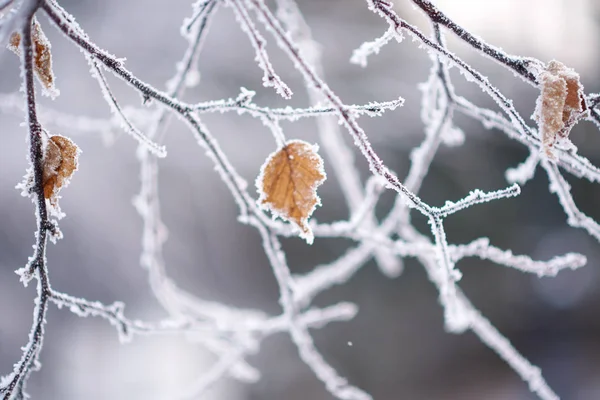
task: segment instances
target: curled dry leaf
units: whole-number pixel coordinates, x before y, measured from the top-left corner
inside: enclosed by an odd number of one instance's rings
[[[544,151],[548,157],[553,158],[552,148],[560,138],[568,138],[571,128],[587,114],[587,108],[584,97],[583,87],[576,72],[558,61],[552,60],[540,74],[541,91],[537,101],[534,117],[538,124]]]
[[[34,70],[38,79],[45,89],[45,93],[52,97],[56,97],[59,93],[58,89],[55,86],[55,79],[52,68],[52,64],[51,45],[48,39],[45,35],[38,21],[34,18],[32,21],[32,40],[34,48],[34,57],[33,62],[34,66]],[[9,42],[8,48],[16,54],[20,56],[20,49],[21,35],[18,31],[11,35]]]
[[[317,154],[318,146],[298,140],[287,141],[284,147],[269,156],[262,168],[259,176],[255,182],[260,195],[258,202],[260,206],[271,211],[274,215],[291,222],[300,229],[300,236],[310,244],[313,240],[313,234],[308,224],[308,220],[317,205],[321,205],[315,189],[323,183],[326,177],[323,167],[323,159]]]
[[[43,176],[44,198],[49,199],[52,206],[57,206],[58,199],[57,195],[60,188],[67,185],[72,174],[77,170],[78,162],[79,148],[69,139],[63,136],[55,135],[50,137],[46,145],[43,162]]]

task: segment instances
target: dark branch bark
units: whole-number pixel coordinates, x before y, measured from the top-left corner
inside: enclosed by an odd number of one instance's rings
[[[527,81],[536,86],[538,83],[535,75],[528,68],[530,61],[521,57],[509,55],[497,48],[489,45],[476,37],[456,23],[451,20],[434,5],[430,1],[424,0],[411,0],[424,12],[425,12],[430,20],[447,28],[469,45],[482,52],[515,72]]]
[[[43,131],[37,117],[33,65],[34,52],[31,35],[31,21],[41,2],[37,1],[31,3],[26,22],[21,31],[22,38],[21,45],[24,87],[25,87],[27,114],[29,133],[30,159],[33,176],[32,196],[36,207],[37,222],[36,243],[34,254],[30,260],[27,268],[23,273],[22,279],[25,283],[34,276],[38,279],[37,296],[35,301],[33,325],[30,334],[29,341],[25,347],[23,354],[6,386],[0,389],[3,399],[15,398],[19,399],[23,398],[26,382],[31,373],[37,366],[38,356],[41,350],[44,336],[45,317],[51,292],[45,256],[48,232],[54,226],[49,222],[43,186]]]

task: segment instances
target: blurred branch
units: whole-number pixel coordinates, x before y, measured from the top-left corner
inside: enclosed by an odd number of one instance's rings
[[[434,30],[430,38],[400,17],[387,0],[367,0],[369,8],[383,18],[388,26],[382,36],[358,47],[351,60],[365,66],[368,58],[393,40],[399,43],[406,32],[432,52],[432,67],[428,80],[422,87],[421,117],[425,126],[425,138],[411,153],[409,171],[403,182],[383,163],[357,119],[364,115],[375,117],[403,105],[403,99],[359,105],[346,105],[324,80],[320,49],[294,0],[277,0],[278,18],[263,0],[199,0],[194,3],[191,16],[185,19],[179,31],[189,44],[164,92],[143,81],[125,67],[124,61],[97,46],[76,22],[55,0],[0,1],[0,10],[13,6],[9,14],[0,20],[0,43],[14,31],[20,33],[21,64],[26,100],[26,107],[16,106],[15,96],[3,98],[0,109],[27,112],[32,181],[22,185],[36,206],[37,226],[35,251],[26,267],[17,270],[24,284],[36,277],[38,284],[31,335],[13,372],[0,381],[2,400],[25,398],[25,384],[32,371],[37,370],[49,301],[80,316],[98,316],[115,326],[121,339],[128,340],[135,334],[182,334],[217,354],[218,360],[188,391],[195,397],[227,373],[248,383],[259,379],[259,374],[244,358],[257,350],[263,338],[281,331],[289,334],[301,358],[330,393],[339,399],[368,400],[371,395],[347,382],[320,354],[309,331],[335,321],[346,321],[356,316],[356,306],[345,302],[321,309],[308,308],[316,294],[346,282],[374,256],[383,273],[394,278],[402,271],[401,258],[416,257],[437,289],[447,329],[457,334],[469,329],[502,358],[543,400],[557,398],[542,376],[472,304],[457,285],[462,275],[455,264],[466,257],[475,257],[539,276],[553,276],[561,270],[581,268],[586,262],[584,255],[569,253],[543,262],[497,248],[485,237],[463,245],[452,244],[445,235],[444,218],[476,204],[516,196],[532,176],[538,165],[548,173],[551,192],[556,193],[571,226],[582,228],[600,241],[600,224],[580,211],[559,167],[579,178],[600,183],[600,169],[581,156],[566,137],[557,142],[554,159],[546,155],[539,131],[527,125],[511,102],[485,76],[447,48],[441,28],[447,29],[482,54],[518,74],[525,82],[538,87],[538,75],[548,67],[538,60],[510,55],[478,38],[452,21],[428,0],[411,0],[426,14]],[[52,290],[45,257],[47,237],[58,237],[58,223],[49,219],[44,186],[46,164],[43,131],[38,115],[33,78],[34,66],[41,56],[32,40],[31,20],[40,7],[54,25],[84,53],[115,117],[109,121],[88,119],[48,110],[48,122],[89,132],[106,132],[118,123],[139,141],[141,189],[134,202],[143,222],[141,265],[147,270],[151,289],[169,316],[165,320],[151,323],[126,318],[120,302],[107,305]],[[161,142],[170,118],[173,114],[183,120],[213,165],[239,207],[238,222],[255,226],[278,286],[281,315],[271,317],[259,310],[243,309],[205,300],[180,288],[167,274],[162,249],[167,236],[160,212],[157,156],[167,155]],[[298,226],[270,219],[250,194],[246,183],[201,120],[201,114],[233,111],[260,119],[274,136],[278,150],[289,144],[279,122],[316,117],[320,138],[350,211],[347,219],[327,224],[309,223],[316,237],[345,238],[359,243],[331,263],[320,265],[304,276],[293,276],[278,237],[298,235]],[[311,105],[305,108],[269,108],[252,103],[254,92],[242,88],[238,97],[191,104],[182,99],[186,88],[198,85],[197,61],[212,18],[222,2],[231,8],[254,49],[257,63],[264,73],[263,83],[287,99],[293,93],[276,73],[257,23],[269,32],[303,77]],[[453,123],[457,111],[525,145],[530,153],[525,161],[505,174],[513,186],[490,192],[475,189],[461,199],[438,207],[425,202],[418,195],[440,146],[460,146],[466,137]],[[447,71],[452,65],[494,99],[503,113],[479,107],[457,94]],[[112,93],[103,71],[113,73],[141,95],[144,104],[158,106],[150,111],[123,108]],[[344,141],[339,122],[369,165],[372,175],[364,184],[354,164],[352,148]],[[387,216],[378,222],[374,211],[385,188],[396,191],[396,202]],[[589,114],[582,113],[600,127],[600,95],[578,93]],[[431,227],[431,239],[419,233],[410,219],[413,208],[426,217]],[[136,125],[148,132],[145,136]]]

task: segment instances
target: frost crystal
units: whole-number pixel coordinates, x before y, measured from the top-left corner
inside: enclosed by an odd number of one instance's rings
[[[197,0],[179,31],[188,45],[164,92],[143,81],[125,67],[123,60],[98,47],[57,0],[2,2],[0,10],[11,7],[10,13],[0,16],[2,38],[13,32],[8,46],[20,55],[25,103],[19,95],[0,95],[0,111],[25,113],[29,134],[30,166],[20,189],[34,201],[37,223],[35,250],[25,266],[16,271],[24,285],[36,278],[37,295],[34,301],[34,317],[28,341],[12,372],[0,378],[1,399],[27,399],[26,384],[33,371],[39,369],[47,311],[50,303],[82,317],[101,317],[114,326],[121,341],[130,341],[137,335],[178,334],[214,353],[218,361],[190,384],[184,395],[195,399],[226,374],[250,384],[261,376],[246,358],[260,349],[262,339],[279,332],[288,334],[300,358],[333,396],[345,400],[369,400],[371,396],[339,374],[316,348],[311,329],[354,318],[359,308],[343,301],[320,309],[311,305],[316,295],[347,282],[373,258],[387,278],[401,275],[403,258],[416,258],[436,288],[448,332],[471,331],[513,369],[542,400],[558,399],[538,368],[525,359],[474,305],[457,285],[462,275],[457,263],[471,256],[537,276],[553,276],[565,269],[578,269],[587,262],[583,254],[569,253],[541,261],[494,246],[487,237],[464,244],[452,243],[445,229],[445,219],[465,209],[517,196],[537,170],[546,174],[570,225],[582,229],[600,242],[600,224],[581,211],[571,193],[567,174],[600,184],[600,169],[582,156],[568,139],[571,128],[584,117],[600,125],[600,94],[585,94],[577,73],[555,60],[545,65],[541,61],[507,54],[460,27],[428,0],[411,0],[431,22],[431,36],[402,19],[388,0],[366,0],[368,8],[382,18],[381,37],[361,45],[350,60],[366,67],[368,58],[407,34],[431,55],[432,67],[426,83],[422,84],[421,119],[425,127],[422,142],[411,151],[409,173],[401,180],[380,158],[359,121],[362,116],[377,117],[404,104],[400,94],[390,101],[373,101],[359,105],[346,104],[325,81],[320,48],[294,0],[276,0],[277,14],[262,0]],[[46,124],[70,132],[107,134],[120,126],[138,141],[141,189],[133,204],[143,220],[141,265],[148,274],[148,285],[168,316],[161,321],[145,322],[126,317],[124,303],[104,304],[58,292],[51,287],[46,256],[47,240],[60,237],[57,221],[59,190],[66,185],[77,167],[78,148],[70,138],[47,135]],[[158,157],[167,156],[165,148],[156,142],[167,133],[166,126],[173,115],[184,122],[239,207],[238,221],[256,228],[279,290],[280,315],[269,315],[259,310],[238,308],[204,299],[179,287],[169,276],[163,247],[168,235],[161,216]],[[293,94],[271,65],[263,27],[303,78],[311,104],[301,107],[267,107],[256,103],[255,92],[242,88],[237,96],[193,103],[183,100],[187,88],[196,86],[202,77],[197,64],[208,28],[221,3],[231,8],[253,48],[258,66],[263,72],[263,83],[287,99]],[[518,142],[530,153],[526,160],[505,174],[512,187],[489,192],[468,187],[463,198],[436,206],[423,201],[419,195],[440,147],[462,145],[466,135],[454,122],[459,113]],[[33,16],[40,7],[58,29],[83,52],[114,116],[110,120],[89,118],[38,107],[34,82],[35,75],[47,92],[55,93],[50,44]],[[245,180],[200,118],[206,113],[243,114],[260,120],[279,148],[264,161],[257,180],[258,200],[250,193]],[[529,126],[511,102],[489,79],[447,48],[445,30],[540,90],[534,117],[539,129]],[[316,119],[320,145],[349,210],[347,218],[327,224],[309,220],[320,200],[315,191],[326,178],[318,146],[299,140],[287,140],[282,124],[308,118]],[[317,266],[304,275],[293,276],[279,238],[299,235],[307,241],[341,238],[357,243],[336,260]],[[448,70],[455,66],[466,80],[476,85],[500,106],[499,112],[477,106],[456,92]],[[113,73],[141,95],[144,106],[121,106],[103,73]],[[387,188],[396,192],[394,206],[380,221],[374,213],[381,195]],[[424,215],[432,232],[420,233],[412,222],[412,212]],[[360,177],[353,150],[367,162],[372,175],[365,181]]]
[[[554,60],[549,63],[544,71],[540,73],[539,78],[541,82],[541,91],[537,101],[534,117],[539,126],[540,136],[546,156],[555,159],[553,148],[559,139],[566,139],[575,123],[584,116],[587,109],[584,97],[583,87],[579,81],[579,75],[558,61]]]

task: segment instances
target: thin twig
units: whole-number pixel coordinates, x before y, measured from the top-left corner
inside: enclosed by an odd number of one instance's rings
[[[23,84],[26,95],[31,167],[33,171],[33,184],[31,188],[31,198],[36,206],[37,226],[35,251],[29,261],[28,266],[20,270],[21,279],[26,285],[34,276],[37,280],[37,295],[33,314],[34,318],[28,342],[23,348],[23,354],[19,362],[15,366],[13,373],[6,379],[0,389],[3,399],[9,399],[13,397],[23,398],[26,384],[31,372],[38,367],[38,361],[44,338],[45,318],[48,307],[50,288],[46,258],[47,233],[53,226],[49,220],[44,193],[43,178],[43,139],[42,128],[37,118],[33,65],[34,53],[31,36],[32,30],[31,25],[33,16],[39,6],[39,1],[32,2],[22,6],[27,7],[28,15],[27,23],[23,27],[21,31],[21,60],[23,68]]]

